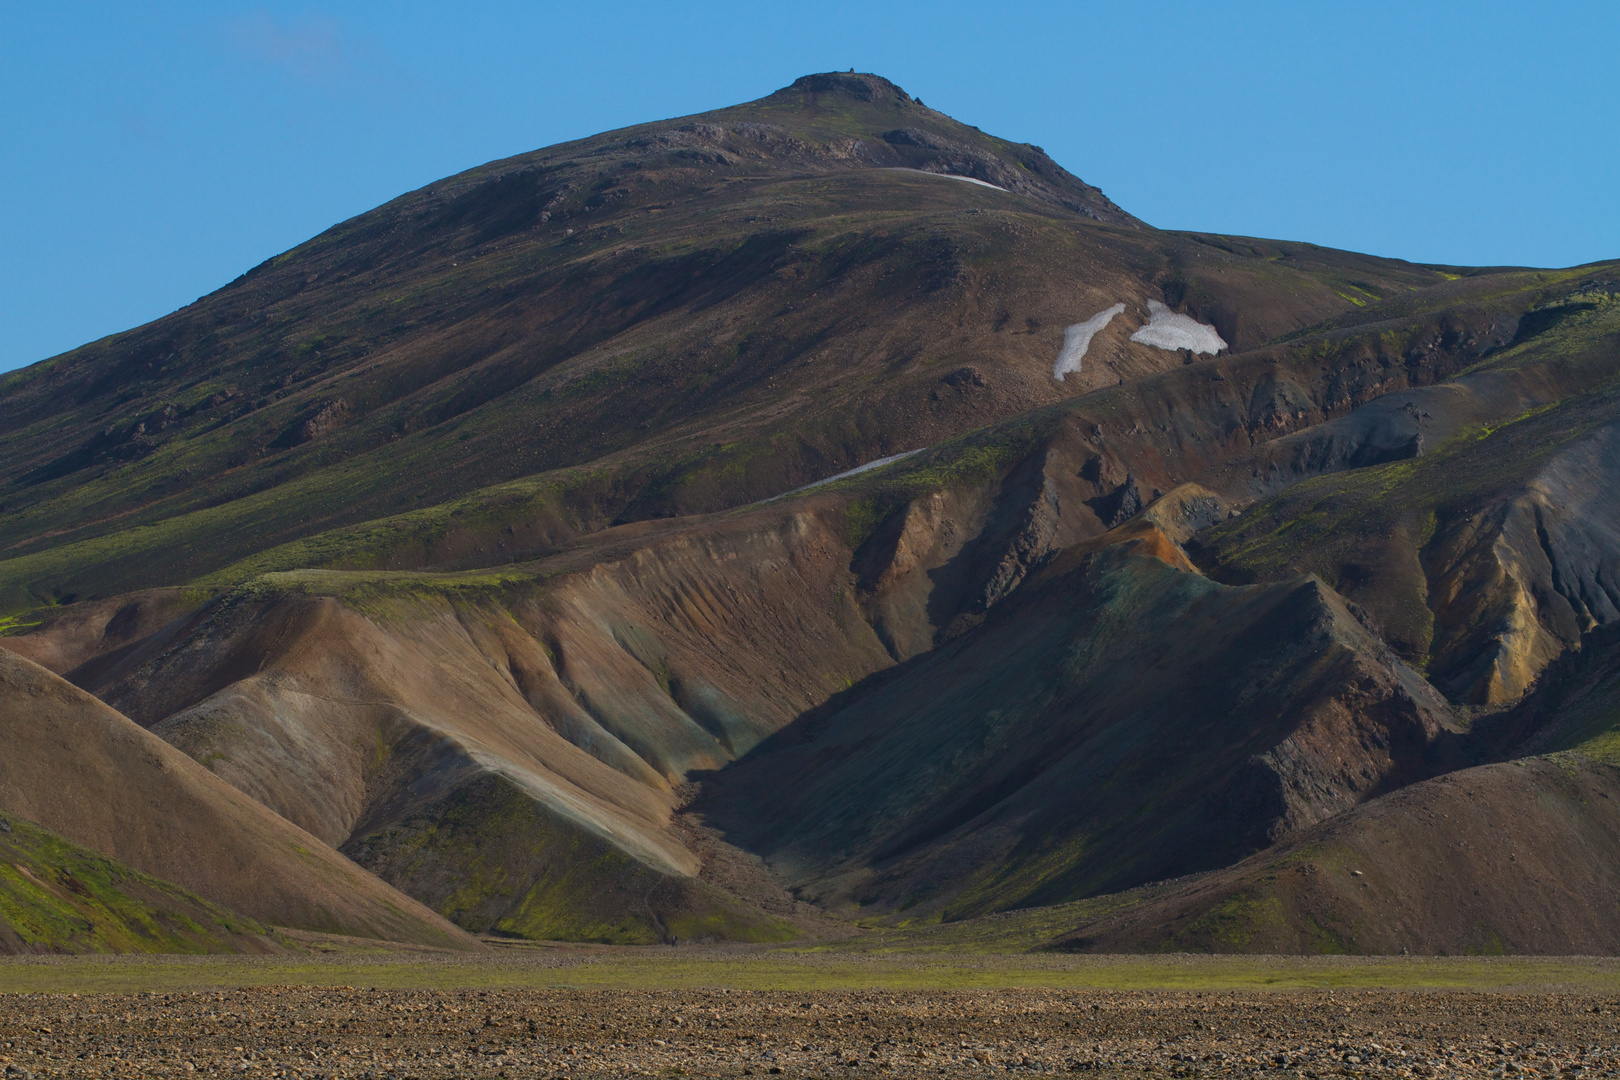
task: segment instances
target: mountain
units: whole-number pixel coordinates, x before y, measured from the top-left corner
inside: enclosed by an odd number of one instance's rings
[[[1040,152],[955,123],[876,75],[813,75],[749,105],[597,136],[470,170],[339,225],[169,317],[17,372],[0,383],[0,642],[67,704],[124,733],[96,778],[159,746],[175,772],[303,837],[376,900],[405,893],[470,933],[628,943],[816,936],[852,917],[921,926],[1037,907],[1073,924],[1045,937],[1053,947],[1538,951],[1617,940],[1606,917],[1576,918],[1582,891],[1562,893],[1542,934],[1513,930],[1551,880],[1493,859],[1433,863],[1448,834],[1427,824],[1465,776],[1497,812],[1545,825],[1560,873],[1609,851],[1603,805],[1580,799],[1548,809],[1560,767],[1607,791],[1606,635],[1620,615],[1613,439],[1620,361],[1620,270],[1428,267],[1301,244],[1155,230]],[[1283,892],[1277,867],[1324,843],[1355,858],[1401,843],[1376,892],[1328,875]],[[285,917],[238,903],[245,870],[205,848],[191,877],[124,859],[272,924]],[[3,808],[103,852],[177,823],[136,818],[127,838],[70,828],[21,802]],[[1478,926],[1420,915],[1435,896],[1475,887],[1500,901]],[[409,927],[346,911],[374,934],[452,940],[413,910]],[[1272,913],[1243,933],[1207,930],[1234,904]],[[62,759],[63,790],[87,783]]]
[[[412,193],[326,232],[169,317],[10,375],[0,385],[0,596],[8,609],[207,578],[230,584],[266,569],[474,564],[555,550],[608,524],[730,508],[1086,390],[1179,364],[1179,354],[1127,340],[1150,300],[1177,298],[1241,349],[1348,311],[1367,300],[1443,282],[1440,272],[1309,247],[1243,243],[1150,231],[1030,145],[1008,143],[946,118],[875,76],[813,76],[751,105],[620,131],[485,166]],[[1090,365],[1059,383],[1050,376],[1066,327],[1123,299],[1133,307],[1092,346]]]

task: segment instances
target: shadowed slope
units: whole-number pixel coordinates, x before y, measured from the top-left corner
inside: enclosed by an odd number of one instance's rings
[[[714,781],[716,793],[701,809],[736,842],[761,852],[799,890],[831,903],[952,916],[1078,897],[1224,864],[1391,788],[1428,775],[1446,740],[1447,706],[1418,677],[1396,662],[1321,584],[1310,579],[1245,590],[1219,586],[1191,572],[1173,544],[1152,528],[1091,555],[1082,548],[1067,552],[976,630],[797,721]]]
[[[86,693],[15,654],[0,649],[0,738],[7,752],[0,756],[0,807],[137,869],[167,879],[263,922],[321,931],[464,948],[476,943],[410,899],[375,880],[334,851],[210,774],[189,758]]]
[[[1477,767],[1415,785],[1329,821],[1282,847],[1197,879],[1111,900],[1118,911],[1089,920],[1055,947],[1088,951],[1200,951],[1266,953],[1363,953],[1612,955],[1620,950],[1620,869],[1620,770],[1582,758],[1559,756]]]

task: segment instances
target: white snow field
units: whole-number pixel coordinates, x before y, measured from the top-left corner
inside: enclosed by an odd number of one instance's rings
[[[898,167],[891,167],[885,171],[896,171],[950,179],[986,187],[1000,191],[1007,191],[1008,189],[971,177],[955,174],[940,173],[923,170]]]
[[[1227,348],[1227,344],[1213,327],[1198,322],[1189,316],[1171,311],[1165,304],[1151,299],[1148,303],[1150,322],[1132,334],[1129,340],[1169,351],[1187,349],[1196,354],[1215,354]]]
[[[1125,311],[1126,304],[1117,303],[1085,321],[1066,327],[1064,342],[1054,365],[1053,376],[1057,381],[1065,381],[1066,372],[1081,372],[1081,363],[1095,334],[1105,328],[1114,317]]]

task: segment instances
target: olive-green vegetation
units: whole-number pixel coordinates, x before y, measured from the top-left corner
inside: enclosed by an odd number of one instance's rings
[[[260,986],[355,987],[385,989],[499,989],[503,988],[817,990],[930,990],[1041,987],[1080,990],[1146,990],[1455,989],[1614,993],[1620,986],[1620,964],[1605,958],[1207,957],[1087,957],[990,954],[970,956],[910,955],[853,956],[780,947],[734,949],[600,949],[539,948],[488,959],[378,956],[288,960],[81,958],[0,962],[0,993],[132,993]]]
[[[202,953],[278,951],[280,947],[267,928],[169,883],[141,873],[70,842],[16,816],[0,815],[0,952],[83,953]]]
[[[1614,617],[1614,514],[1605,500],[1620,444],[1620,292],[1611,263],[1557,270],[1423,266],[1294,243],[1154,230],[1041,152],[952,121],[879,77],[835,72],[734,108],[616,131],[473,168],[338,225],[170,316],[0,378],[0,633],[11,647],[114,706],[407,894],[506,951],[481,961],[340,955],[299,965],[0,966],[0,982],[76,978],[479,985],[1004,986],[1499,985],[1561,976],[1607,986],[1609,966],[1083,959],[1085,951],[1355,953],[1613,948],[1604,865],[1558,893],[1534,893],[1449,816],[1437,775],[1496,758],[1548,751],[1510,778],[1481,765],[1469,789],[1537,818],[1559,881],[1613,829],[1603,810],[1620,744],[1608,651],[1559,660]],[[77,854],[73,872],[0,867],[1,923],[28,949],[226,948],[237,923]],[[1215,328],[1229,347],[1213,358],[1134,341],[1153,301]],[[1445,860],[1384,859],[1378,886],[1352,862],[1418,827],[1455,831]],[[1118,303],[1126,314],[1095,336],[1080,370],[1053,376],[1066,328]],[[825,917],[851,919],[862,932],[827,942]],[[1422,888],[1459,898],[1437,920]]]
[[[1256,582],[1312,572],[1343,593],[1372,607],[1390,643],[1420,669],[1427,667],[1437,635],[1424,572],[1417,566],[1438,534],[1496,500],[1513,496],[1554,457],[1620,417],[1620,376],[1600,377],[1557,401],[1493,423],[1471,426],[1413,458],[1307,478],[1198,538],[1199,563],[1216,578],[1234,582]],[[1546,330],[1464,373],[1555,363],[1570,369],[1610,370],[1620,342],[1620,304],[1558,305],[1564,315]]]

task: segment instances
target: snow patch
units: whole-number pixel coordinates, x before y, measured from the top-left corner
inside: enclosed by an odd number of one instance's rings
[[[910,457],[928,448],[925,447],[873,460],[857,467],[822,479],[792,490],[779,497],[796,494],[835,481],[855,476]]]
[[[1174,312],[1164,304],[1151,299],[1148,303],[1150,322],[1131,335],[1130,340],[1168,351],[1187,349],[1196,354],[1216,354],[1229,347],[1213,327],[1199,322],[1187,315]]]
[[[976,178],[955,174],[932,172],[925,170],[895,167],[888,170],[932,176],[956,180],[1006,192],[1007,189]]]
[[[1082,360],[1094,335],[1104,329],[1114,317],[1124,312],[1126,307],[1125,303],[1118,303],[1084,321],[1066,328],[1064,342],[1054,365],[1053,376],[1057,381],[1065,381],[1066,372],[1080,372]]]

